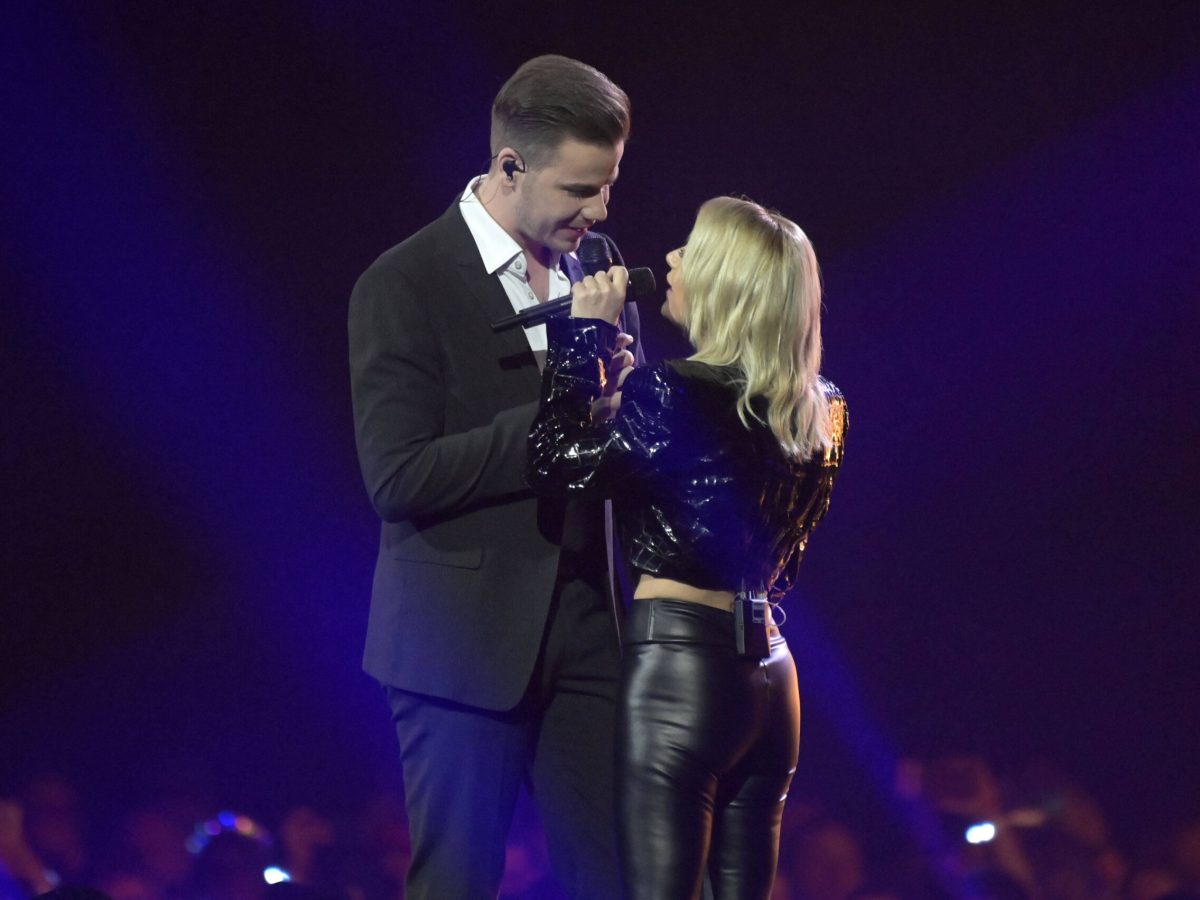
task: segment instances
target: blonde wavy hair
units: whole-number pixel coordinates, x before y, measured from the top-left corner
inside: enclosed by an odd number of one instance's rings
[[[821,284],[817,259],[811,243],[800,227],[780,214],[744,199],[717,197],[701,205],[680,266],[685,295],[684,326],[696,351],[690,359],[708,364],[738,366],[745,378],[737,404],[738,416],[748,428],[751,420],[764,421],[751,407],[751,397],[760,396],[767,400],[767,424],[786,454],[803,461],[831,446],[829,404],[819,379],[822,348],[820,329]]]

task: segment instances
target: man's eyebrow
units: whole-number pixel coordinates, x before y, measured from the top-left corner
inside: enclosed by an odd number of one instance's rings
[[[574,182],[564,183],[560,185],[561,189],[576,191],[582,191],[586,190],[594,192],[598,192],[602,186],[615,184],[619,176],[619,174],[610,181],[606,180],[598,184],[591,182]]]

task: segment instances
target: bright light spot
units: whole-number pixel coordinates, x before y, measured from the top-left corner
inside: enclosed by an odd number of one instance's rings
[[[284,870],[275,866],[267,867],[263,872],[263,877],[265,882],[269,884],[275,884],[291,881],[291,875]]]
[[[994,839],[996,832],[996,826],[991,822],[982,822],[973,825],[968,828],[965,833],[965,838],[968,843],[975,844],[987,843]]]

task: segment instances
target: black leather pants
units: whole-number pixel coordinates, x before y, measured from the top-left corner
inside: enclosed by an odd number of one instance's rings
[[[770,657],[760,661],[736,655],[732,613],[678,600],[635,600],[627,623],[617,729],[617,800],[623,887],[629,900],[693,900],[700,897],[706,864],[716,900],[768,899],[776,867],[782,809],[798,757],[800,704],[794,663],[782,637],[772,637]]]

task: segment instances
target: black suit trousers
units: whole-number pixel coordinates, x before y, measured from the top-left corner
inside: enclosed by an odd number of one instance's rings
[[[528,784],[547,828],[547,843],[555,873],[571,897],[608,900],[620,897],[612,790],[614,712],[619,680],[620,651],[611,608],[603,590],[578,579],[556,587],[547,625],[530,685],[516,708],[499,713],[390,687],[386,688],[400,745],[414,856],[405,888],[408,900],[487,900],[495,898],[504,869],[505,843],[521,782]]]

